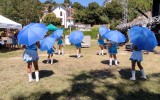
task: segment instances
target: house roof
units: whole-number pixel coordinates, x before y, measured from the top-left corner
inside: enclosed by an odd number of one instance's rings
[[[52,11],[59,7],[60,7],[65,10],[67,11],[67,10],[64,6],[60,5],[58,5],[54,7],[53,6]]]

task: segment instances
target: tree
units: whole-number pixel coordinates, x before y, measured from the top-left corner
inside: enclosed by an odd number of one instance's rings
[[[64,3],[67,4],[71,4],[70,0],[64,0]]]
[[[42,22],[46,24],[47,25],[51,24],[51,23],[57,26],[60,26],[61,24],[60,20],[55,17],[57,16],[53,13],[49,13],[43,17]]]
[[[3,4],[2,5],[2,10],[3,8],[2,13],[3,15],[7,16],[7,17],[25,25],[32,22],[39,22],[39,20],[43,13],[42,12],[42,8],[41,4],[39,0],[4,0]]]
[[[84,9],[84,5],[83,7],[80,3],[77,2],[74,2],[74,4],[72,4],[72,8],[75,9],[80,10]]]

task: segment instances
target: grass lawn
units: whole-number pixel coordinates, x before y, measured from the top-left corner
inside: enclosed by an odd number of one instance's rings
[[[160,55],[150,52],[148,55],[146,54],[143,55],[144,60],[142,63],[148,79],[146,81],[139,78],[141,74],[140,73],[138,67],[136,73],[137,81],[130,81],[131,74],[130,69],[131,63],[129,60],[131,53],[124,50],[124,46],[119,48],[118,59],[120,63],[119,66],[115,66],[109,67],[108,64],[108,60],[109,58],[107,53],[103,56],[96,55],[98,48],[95,40],[92,40],[91,48],[82,48],[82,55],[83,57],[79,59],[75,58],[76,50],[74,46],[65,46],[65,55],[54,55],[54,65],[46,64],[46,60],[47,56],[46,52],[39,51],[39,55],[40,57],[39,61],[40,73],[40,80],[38,83],[34,82],[28,83],[28,77],[26,73],[26,64],[22,58],[23,50],[9,51],[0,50],[0,99],[5,100],[160,100]],[[160,47],[157,47],[156,50],[160,52]]]

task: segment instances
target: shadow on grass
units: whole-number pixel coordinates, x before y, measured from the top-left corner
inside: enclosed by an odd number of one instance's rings
[[[121,78],[129,80],[129,78],[133,77],[131,75],[131,69],[121,69],[119,72],[119,73],[121,76]],[[136,80],[144,80],[140,78],[141,74],[141,72],[136,70]]]
[[[103,56],[98,54],[100,53],[96,53],[96,55]],[[103,55],[107,55],[107,53],[103,53]]]
[[[108,60],[104,60],[100,62],[103,64],[108,64],[108,66],[110,61]],[[113,59],[112,61],[112,65],[115,65],[115,61]],[[118,64],[120,63],[119,61]]]
[[[131,80],[121,81],[117,80],[116,83],[112,82],[112,80],[116,80],[116,76],[109,70],[108,69],[104,70],[93,70],[89,72],[83,72],[77,75],[71,75],[73,78],[69,80],[71,83],[70,88],[64,90],[60,92],[55,92],[53,93],[49,91],[46,91],[33,93],[26,97],[22,95],[18,96],[12,100],[24,100],[28,99],[39,100],[81,100],[83,96],[84,97],[86,98],[83,100],[108,100],[112,99],[117,100],[159,100],[160,96],[160,94],[158,93],[156,93],[150,92],[149,88],[143,85],[144,82],[140,81],[140,82],[129,81]],[[127,69],[123,69],[119,72],[121,73],[125,76],[126,75],[125,73],[129,74],[130,71]],[[154,76],[158,77],[160,73],[156,74],[150,75],[152,76],[156,75]],[[108,78],[109,78],[109,80],[105,80]],[[103,87],[102,91],[100,88],[102,88]],[[153,86],[152,84],[149,86]],[[95,90],[99,89],[98,90],[98,91]]]
[[[77,58],[77,55],[70,55],[69,57],[73,58]],[[83,57],[82,55],[81,57]]]
[[[53,64],[56,63],[58,63],[58,60],[54,59],[53,60]],[[42,63],[47,64],[47,60],[43,60]],[[51,64],[51,60],[49,60],[49,64]]]
[[[48,77],[54,74],[55,73],[51,70],[40,70],[39,73],[40,78],[43,78]],[[33,79],[35,79],[35,72],[32,73]]]
[[[17,48],[9,50],[9,48],[5,47],[0,49],[0,53],[5,53],[14,51],[19,50],[21,49],[19,48]]]

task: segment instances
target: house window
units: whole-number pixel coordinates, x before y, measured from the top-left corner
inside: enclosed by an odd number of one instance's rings
[[[62,12],[60,12],[60,16],[62,16]]]

